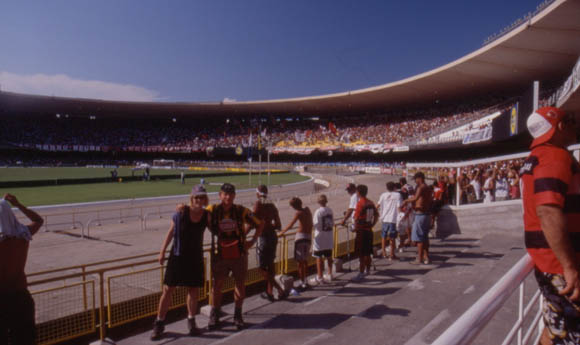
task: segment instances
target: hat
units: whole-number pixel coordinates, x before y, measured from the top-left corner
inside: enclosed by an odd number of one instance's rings
[[[225,183],[221,185],[220,191],[221,191],[225,193],[235,193],[235,186],[229,183]]]
[[[415,179],[420,178],[425,179],[425,176],[423,172],[419,171],[420,172],[415,173],[413,179]]]
[[[347,191],[352,190],[356,190],[356,185],[353,183],[348,183],[346,189]]]
[[[207,194],[206,189],[201,185],[197,185],[192,188],[192,193],[191,191],[192,196],[196,197],[197,196],[206,196]]]
[[[565,112],[558,108],[554,107],[543,107],[538,109],[529,116],[527,120],[527,128],[534,139],[530,147],[532,148],[546,142],[551,139],[555,131],[557,124],[562,120],[565,115]]]

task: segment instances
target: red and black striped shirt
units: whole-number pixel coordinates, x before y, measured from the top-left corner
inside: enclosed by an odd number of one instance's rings
[[[570,240],[579,260],[580,260],[580,166],[577,160],[565,149],[548,144],[538,146],[533,149],[520,171],[522,183],[524,216],[525,242],[527,250],[533,260],[536,267],[543,272],[563,274],[563,270],[561,265],[548,243],[541,228],[541,224],[536,212],[536,207],[540,205],[553,205],[561,208],[566,216],[567,222],[567,229]]]

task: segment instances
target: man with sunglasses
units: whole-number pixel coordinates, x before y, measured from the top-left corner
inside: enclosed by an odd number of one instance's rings
[[[245,295],[245,282],[248,266],[248,257],[247,252],[255,243],[261,234],[264,226],[263,222],[248,209],[241,205],[233,204],[236,194],[234,185],[225,182],[220,188],[219,197],[221,201],[219,204],[210,205],[207,209],[211,213],[210,230],[212,234],[211,249],[212,287],[210,293],[211,308],[208,326],[209,331],[221,327],[219,318],[221,304],[223,283],[231,271],[234,278],[235,284],[234,298],[235,302],[234,324],[238,331],[246,327],[242,317],[242,307]],[[255,233],[251,241],[246,240],[247,231],[252,228],[256,228]]]
[[[545,327],[540,343],[544,345],[551,344],[580,344],[580,256],[580,165],[566,148],[576,141],[576,131],[574,118],[560,109],[552,107],[543,107],[531,114],[527,121],[527,127],[534,140],[531,145],[532,150],[520,171],[521,180],[523,185],[523,195],[525,242],[527,250],[535,264],[535,276],[545,300],[543,315]]]

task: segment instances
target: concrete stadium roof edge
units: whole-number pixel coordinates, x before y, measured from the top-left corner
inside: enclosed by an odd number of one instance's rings
[[[225,117],[253,115],[316,116],[327,116],[335,114],[362,114],[419,105],[426,106],[439,101],[452,101],[484,95],[528,88],[534,80],[551,81],[563,79],[568,76],[580,53],[580,0],[556,0],[542,11],[507,34],[471,53],[445,65],[405,79],[373,87],[331,94],[306,97],[238,102],[195,103],[183,102],[132,102],[29,95],[0,91],[0,113],[67,113],[81,115],[143,117],[186,117],[221,116]]]

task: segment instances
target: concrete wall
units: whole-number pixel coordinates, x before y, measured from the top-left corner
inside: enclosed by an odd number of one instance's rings
[[[472,205],[465,207],[456,207],[452,209],[447,206],[442,209],[437,220],[436,235],[441,238],[446,237],[452,234],[467,234],[482,235],[493,232],[497,232],[506,233],[511,232],[515,234],[523,233],[523,215],[521,202],[509,201],[511,202],[498,202],[497,204],[485,205]]]

